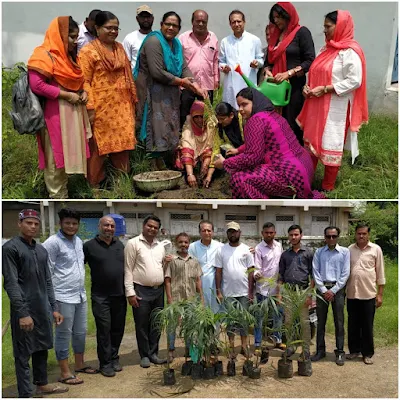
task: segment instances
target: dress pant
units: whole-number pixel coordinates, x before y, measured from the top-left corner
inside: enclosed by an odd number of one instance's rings
[[[361,353],[363,357],[372,357],[374,354],[373,329],[375,311],[376,307],[376,298],[367,300],[353,299],[347,299],[348,323],[348,344],[350,353]]]
[[[129,173],[130,169],[129,160],[129,152],[128,150],[120,152],[101,155],[99,155],[98,148],[94,138],[90,138],[89,141],[90,157],[87,162],[87,179],[90,185],[95,186],[99,185],[106,177],[105,170],[105,161],[108,155],[114,168],[123,172]]]
[[[124,334],[127,306],[127,301],[125,296],[101,296],[92,294],[92,310],[95,320],[96,325],[97,351],[100,368],[111,367],[113,362],[119,361],[119,356],[118,354],[121,342]]]
[[[325,330],[329,306],[331,303],[333,313],[335,328],[336,348],[337,352],[342,353],[344,352],[344,314],[345,292],[345,288],[343,288],[337,292],[332,302],[326,302],[318,297],[317,298],[317,316],[318,320],[317,327],[317,352],[326,353],[325,336]],[[318,291],[318,294],[322,297],[322,293]]]
[[[305,78],[300,78],[298,79],[291,79],[292,88],[290,101],[288,105],[282,108],[282,115],[287,121],[301,146],[303,146],[304,142],[303,138],[304,134],[299,126],[296,121],[296,119],[300,113],[304,104],[304,98],[302,94],[302,89],[305,83]]]
[[[162,285],[157,287],[157,288],[142,286],[135,283],[134,288],[137,296],[141,298],[139,301],[139,307],[133,307],[133,313],[135,324],[137,344],[139,352],[141,358],[159,354],[158,353],[158,347],[161,334],[153,325],[152,320],[152,312],[156,309],[164,308],[164,286]]]
[[[48,384],[47,369],[48,350],[43,350],[32,353],[31,355],[20,355],[15,358],[15,366],[19,398],[28,398],[33,396],[33,389],[30,380],[30,373],[29,360],[32,356],[33,384],[39,386],[43,386]]]
[[[180,114],[180,127],[182,128],[186,120],[187,115],[191,114],[190,113],[190,109],[193,103],[196,99],[201,101],[205,100],[202,97],[187,89],[183,89],[181,93]],[[211,104],[213,103],[213,95],[214,91],[212,90],[208,90],[208,93]]]

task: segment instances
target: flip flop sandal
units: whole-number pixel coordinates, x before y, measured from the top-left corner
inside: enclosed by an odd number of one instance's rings
[[[60,378],[59,377],[58,382],[68,385],[76,385],[84,383],[84,381],[82,380],[77,381],[73,382],[70,381],[78,379],[80,379],[75,376],[76,375],[72,375],[66,378]]]
[[[54,386],[52,390],[48,391],[36,391],[36,395],[40,396],[45,395],[58,394],[65,393],[69,391],[69,388],[65,387],[65,388],[57,386]],[[68,378],[66,379],[72,379],[70,378],[72,377]]]
[[[94,368],[90,366],[86,366],[80,369],[75,369],[75,373],[79,373],[94,374],[98,374],[100,372],[99,370]]]

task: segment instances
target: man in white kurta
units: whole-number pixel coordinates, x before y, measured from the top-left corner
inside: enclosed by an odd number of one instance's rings
[[[263,67],[264,62],[261,41],[258,37],[244,30],[245,26],[245,18],[244,14],[236,10],[230,14],[229,19],[233,33],[221,40],[219,60],[220,69],[224,73],[223,86],[223,101],[229,103],[236,109],[238,109],[236,98],[237,93],[247,85],[239,73],[235,72],[234,69],[238,63],[244,74],[255,84],[257,84],[257,75],[258,69]]]
[[[215,273],[215,257],[218,249],[224,245],[217,241],[212,239],[214,232],[213,224],[209,221],[201,221],[199,225],[199,231],[201,239],[189,245],[189,255],[190,255],[198,260],[201,266],[203,274],[201,277],[203,294],[206,306],[210,307],[214,313],[217,313],[219,309],[219,305],[216,298]]]

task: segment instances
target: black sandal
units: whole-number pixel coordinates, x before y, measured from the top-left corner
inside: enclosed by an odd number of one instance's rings
[[[76,382],[72,382],[70,381],[77,379],[81,379],[75,376],[76,375],[72,375],[66,378],[60,378],[59,377],[58,382],[68,385],[76,385],[84,383],[84,381],[82,380]],[[43,394],[43,392],[40,393]],[[61,391],[60,393],[62,393]]]
[[[86,366],[80,369],[75,369],[75,373],[79,373],[94,374],[98,374],[100,372],[99,370],[94,368],[90,366]],[[90,369],[93,372],[89,372]]]

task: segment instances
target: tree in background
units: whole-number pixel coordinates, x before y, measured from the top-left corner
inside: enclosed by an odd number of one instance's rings
[[[349,233],[347,238],[343,238],[341,242],[344,245],[352,243],[354,242],[355,228],[358,221],[366,222],[371,228],[371,240],[382,248],[384,255],[393,259],[397,258],[398,252],[398,208],[396,202],[385,202],[367,202],[365,207],[359,209],[352,213],[352,217],[356,219],[349,227]]]

